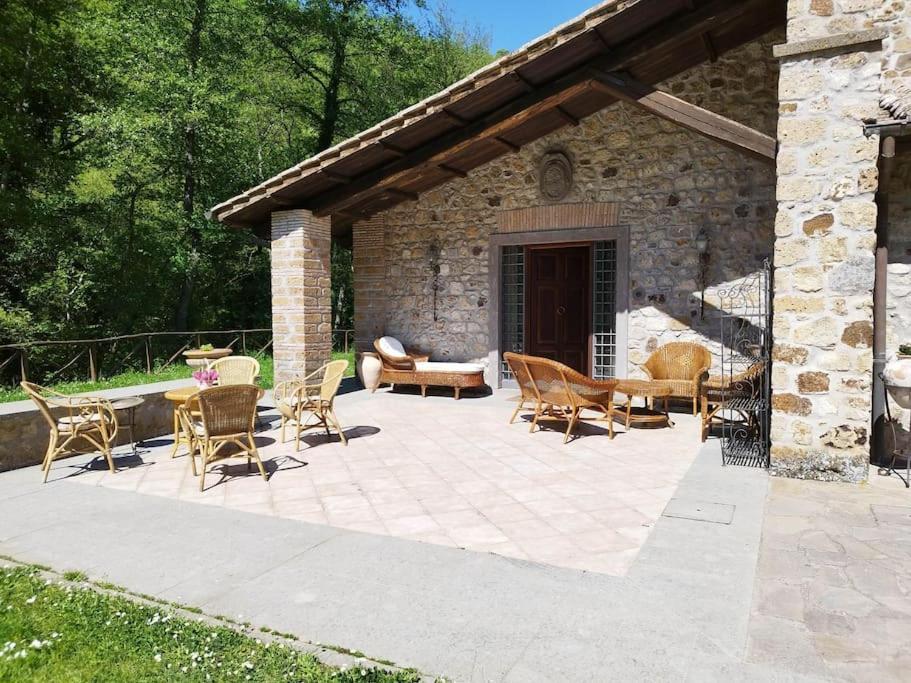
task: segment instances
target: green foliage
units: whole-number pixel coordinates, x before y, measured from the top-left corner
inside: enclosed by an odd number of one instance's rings
[[[0,568],[0,669],[0,680],[137,682],[142,681],[278,681],[394,683],[417,682],[421,677],[414,671],[390,672],[364,665],[338,669],[280,643],[263,643],[225,626],[218,626],[176,615],[173,610],[162,605],[145,605],[117,595],[104,594],[88,587],[43,580],[33,569],[26,568]],[[82,581],[81,573],[73,572],[69,580]]]
[[[0,5],[0,268],[0,344],[46,338],[80,338],[164,330],[269,327],[271,314],[268,246],[262,231],[228,229],[205,218],[205,210],[443,87],[492,58],[482,37],[437,15],[426,14],[418,25],[403,15],[404,0],[8,0]],[[350,253],[336,248],[338,284],[333,293],[337,326],[351,327]]]

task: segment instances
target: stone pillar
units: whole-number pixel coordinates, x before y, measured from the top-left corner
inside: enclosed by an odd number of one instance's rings
[[[275,378],[276,383],[311,372],[330,359],[331,351],[331,218],[318,218],[306,209],[272,212],[271,223],[271,264]]]
[[[831,17],[834,3],[817,0],[789,0],[788,43],[776,47],[775,53],[782,59],[779,86],[780,109],[775,259],[772,445],[772,470],[777,475],[854,482],[866,479],[869,459],[872,369],[872,293],[874,273],[878,139],[863,136],[863,120],[878,114],[881,43],[874,33],[829,33],[843,25]]]
[[[373,351],[373,340],[384,334],[387,296],[386,283],[384,225],[378,218],[372,218],[355,223],[353,227],[354,310],[355,342],[356,351]]]

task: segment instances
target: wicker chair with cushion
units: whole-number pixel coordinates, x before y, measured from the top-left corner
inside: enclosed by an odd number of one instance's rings
[[[455,399],[459,400],[461,389],[484,386],[484,367],[478,364],[468,363],[453,363],[429,362],[428,357],[409,353],[399,341],[393,337],[386,336],[374,341],[374,346],[383,363],[379,383],[410,385],[420,386],[422,396],[426,396],[427,386],[438,386],[454,388]]]
[[[314,372],[301,379],[281,383],[274,388],[273,395],[278,410],[281,416],[281,442],[285,443],[285,428],[290,422],[296,429],[296,450],[300,449],[300,437],[302,432],[310,429],[322,427],[330,436],[330,427],[336,429],[343,444],[347,446],[347,440],[343,430],[334,412],[334,401],[348,366],[348,360],[330,361]]]
[[[203,390],[189,397],[179,409],[180,418],[187,433],[191,435],[190,460],[193,474],[197,476],[196,461],[197,452],[201,460],[200,491],[204,490],[206,469],[211,463],[230,458],[246,458],[249,471],[254,459],[264,480],[269,480],[256,446],[253,434],[257,403],[260,396],[259,388],[251,384],[219,386]],[[226,446],[234,446],[239,450],[229,453],[222,452]]]
[[[698,415],[698,403],[702,382],[707,375],[712,363],[712,353],[704,346],[689,342],[671,342],[657,349],[642,366],[651,381],[658,385],[665,386],[671,390],[670,398],[679,398],[692,400],[693,416]]]
[[[603,417],[597,419],[607,421],[610,438],[614,438],[613,421],[613,394],[618,380],[594,380],[558,362],[544,358],[508,353],[503,355],[513,369],[522,390],[522,402],[520,408],[527,402],[535,401],[535,411],[530,430],[534,431],[541,416],[567,421],[564,443],[568,442],[576,425],[581,418],[582,410],[592,410],[601,413]],[[518,409],[513,415],[511,422],[515,419]]]
[[[218,386],[248,384],[256,384],[260,371],[260,364],[255,358],[244,356],[230,356],[213,361],[209,366],[209,370],[215,370],[218,374]]]
[[[47,482],[52,460],[69,451],[77,451],[74,447],[81,441],[86,442],[103,455],[111,472],[116,472],[111,452],[113,447],[118,429],[116,414],[111,404],[107,399],[96,397],[69,396],[23,380],[21,387],[36,405],[49,427],[50,433],[48,446],[42,464],[43,482]],[[54,409],[63,414],[54,415]]]
[[[709,377],[702,382],[700,395],[701,403],[701,438],[704,443],[713,425],[722,421],[720,413],[723,409],[728,408],[739,412],[751,428],[754,413],[745,410],[737,411],[738,402],[747,399],[755,399],[759,397],[761,388],[761,378],[765,368],[765,363],[760,361],[753,364],[744,371],[735,375],[726,377],[713,376]]]

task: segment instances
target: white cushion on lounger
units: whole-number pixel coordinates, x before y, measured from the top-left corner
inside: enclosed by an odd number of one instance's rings
[[[406,358],[407,354],[403,346],[400,341],[393,337],[385,336],[379,339],[380,348],[383,354],[392,358]]]
[[[461,374],[472,374],[478,372],[483,372],[484,368],[482,365],[469,363],[426,362],[419,362],[415,364],[417,372],[431,372]]]

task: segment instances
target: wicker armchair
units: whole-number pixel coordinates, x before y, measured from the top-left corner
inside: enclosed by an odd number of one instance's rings
[[[567,421],[567,427],[564,438],[564,443],[568,442],[576,425],[581,418],[582,411],[587,409],[602,413],[603,417],[598,419],[607,421],[610,438],[614,438],[613,421],[613,394],[618,380],[594,380],[558,362],[543,358],[510,353],[505,353],[504,357],[515,375],[522,391],[521,401],[510,421],[511,424],[520,410],[524,408],[526,402],[534,402],[534,416],[529,430],[533,432],[542,416]]]
[[[108,400],[100,397],[91,397],[69,396],[26,381],[21,381],[21,387],[37,406],[50,431],[48,446],[42,463],[43,481],[46,483],[52,461],[67,451],[76,451],[73,446],[82,439],[103,455],[111,472],[116,472],[111,452],[113,447],[118,429],[116,413]],[[55,416],[52,409],[62,409],[63,415]]]
[[[347,440],[343,430],[334,412],[334,401],[348,366],[348,360],[337,360],[328,363],[300,380],[294,380],[278,384],[273,391],[273,397],[281,417],[281,442],[285,444],[285,428],[289,423],[296,427],[295,448],[299,451],[301,433],[310,429],[322,427],[330,436],[330,427],[335,428],[343,444],[347,446]]]
[[[765,369],[765,363],[760,361],[753,364],[744,371],[735,375],[727,377],[710,376],[701,383],[700,397],[701,401],[701,439],[704,443],[714,424],[721,422],[720,412],[727,407],[737,405],[737,400],[752,399],[759,397],[761,388],[760,379]],[[753,413],[742,411],[741,414],[749,424],[753,418]]]
[[[457,363],[429,362],[429,357],[407,351],[397,339],[386,336],[374,341],[374,346],[382,362],[381,375],[378,384],[388,383],[394,386],[398,384],[419,386],[423,397],[428,386],[439,386],[453,388],[455,400],[459,400],[461,390],[466,388],[484,387],[484,366],[471,363]]]
[[[260,371],[260,364],[255,358],[244,356],[230,356],[213,361],[208,367],[218,373],[218,386],[248,384],[256,384]]]
[[[253,435],[257,403],[260,396],[260,389],[252,384],[219,386],[203,390],[187,398],[186,402],[178,408],[178,412],[185,431],[190,437],[190,461],[193,474],[200,476],[200,491],[204,491],[206,468],[212,463],[225,459],[246,457],[249,471],[254,459],[264,480],[268,480],[266,472],[256,447]],[[239,451],[225,454],[222,450],[229,445],[237,446]],[[197,453],[201,460],[201,469],[197,474],[196,461]]]
[[[655,384],[668,387],[671,391],[670,397],[692,400],[693,416],[698,415],[698,401],[701,389],[701,384],[707,375],[712,363],[712,353],[704,346],[689,342],[671,342],[660,347],[653,353],[642,367],[649,377]]]

